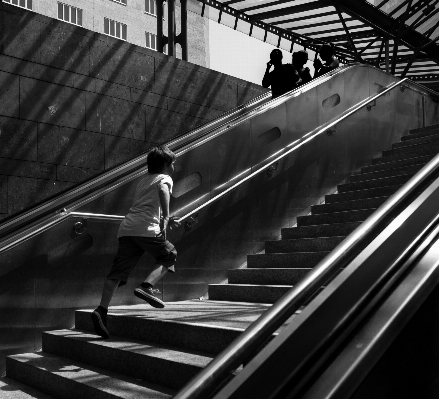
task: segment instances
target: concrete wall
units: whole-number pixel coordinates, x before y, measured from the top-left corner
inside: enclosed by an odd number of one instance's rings
[[[100,34],[0,2],[0,220],[44,199],[93,176],[104,170],[138,155],[154,145],[165,142],[175,136],[217,117],[222,113],[265,92],[262,87],[186,62]]]

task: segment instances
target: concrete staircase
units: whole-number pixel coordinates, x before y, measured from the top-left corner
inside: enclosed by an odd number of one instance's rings
[[[338,193],[326,196],[324,204],[312,206],[310,215],[297,217],[297,227],[282,229],[282,239],[278,241],[267,241],[264,254],[248,255],[247,268],[230,270],[228,276],[228,284],[209,285],[209,298],[215,300],[227,300],[251,302],[274,303],[313,267],[342,241],[383,203],[439,152],[439,124],[426,128],[413,130],[408,136],[404,136],[400,142],[392,145],[392,149],[383,151],[382,157],[373,160],[371,165],[362,168],[360,173],[351,176],[348,183],[338,185]]]
[[[413,131],[372,163],[350,178],[349,182],[338,186],[338,193],[326,196],[324,204],[313,206],[310,215],[297,218],[297,227],[282,229],[282,240],[266,242],[265,254],[249,255],[246,269],[229,270],[229,283],[209,285],[209,300],[168,303],[165,309],[160,310],[144,305],[110,308],[108,321],[111,337],[106,341],[94,335],[89,310],[76,311],[74,329],[44,332],[41,352],[10,356],[7,360],[7,382],[15,381],[43,392],[41,398],[55,397],[64,399],[77,398],[169,398],[204,367],[223,349],[277,300],[334,248],[392,194],[407,181],[435,155],[439,152],[439,125]],[[21,398],[17,389],[14,398]]]

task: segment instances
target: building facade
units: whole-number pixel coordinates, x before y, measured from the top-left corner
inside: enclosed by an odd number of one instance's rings
[[[41,14],[83,27],[96,32],[109,35],[139,46],[146,47],[156,50],[157,46],[156,34],[157,30],[156,4],[155,0],[3,0],[4,2],[28,9]],[[188,61],[209,68],[208,20],[188,10]],[[180,9],[178,1],[176,7],[176,34],[180,33]],[[163,27],[165,36],[167,34],[167,10],[165,2]],[[189,0],[189,9],[199,7],[199,3],[195,0]],[[182,58],[182,53],[180,45],[176,45],[176,58]]]

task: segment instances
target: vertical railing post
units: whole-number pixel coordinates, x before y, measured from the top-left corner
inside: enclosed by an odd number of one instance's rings
[[[386,72],[389,73],[390,73],[389,53],[389,39],[386,39],[385,44],[385,58]]]
[[[175,58],[175,0],[168,0],[168,55],[170,56],[174,56]]]
[[[187,0],[180,0],[181,4],[181,31],[180,35],[181,35],[180,43],[182,50],[182,58],[184,61],[188,61],[188,53],[187,32]]]
[[[164,44],[163,29],[163,6],[164,0],[156,0],[157,14],[157,40],[157,51],[161,53],[163,53]]]

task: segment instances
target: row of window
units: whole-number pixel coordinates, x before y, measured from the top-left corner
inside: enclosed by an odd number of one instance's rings
[[[145,0],[145,12],[154,15],[156,15],[156,1],[154,0]],[[127,5],[127,0],[112,0],[112,1],[125,5]]]
[[[4,2],[32,10],[32,0],[3,0]],[[156,16],[157,9],[156,8],[156,0],[145,0],[145,12],[152,15]],[[65,15],[68,15],[69,11],[61,10],[60,12],[60,7],[64,6],[65,7],[70,7],[80,11],[81,13],[81,20],[82,18],[82,10],[66,5],[62,5],[62,3],[58,3],[58,18],[66,21],[71,22],[71,20],[66,19]],[[111,0],[113,1],[127,6],[127,0]],[[71,18],[77,19],[77,15]],[[76,22],[72,22],[73,23],[77,24]],[[75,11],[76,13],[79,11]]]
[[[71,6],[58,2],[58,19],[74,24],[81,26],[83,25],[82,20],[83,10],[75,7]]]
[[[60,2],[58,2],[58,19],[70,23],[80,26],[83,26],[83,10]],[[127,25],[108,18],[104,18],[104,33],[106,34],[127,41]],[[157,44],[156,35],[145,31],[146,47],[157,51]],[[32,0],[3,0],[4,2],[32,10]],[[146,12],[155,15],[156,11],[156,5],[155,0],[145,0],[145,6]],[[127,0],[112,0],[126,5]],[[166,45],[164,51],[166,54]]]
[[[24,8],[28,8],[26,9],[32,10],[32,0],[3,0],[4,2],[18,6]]]

